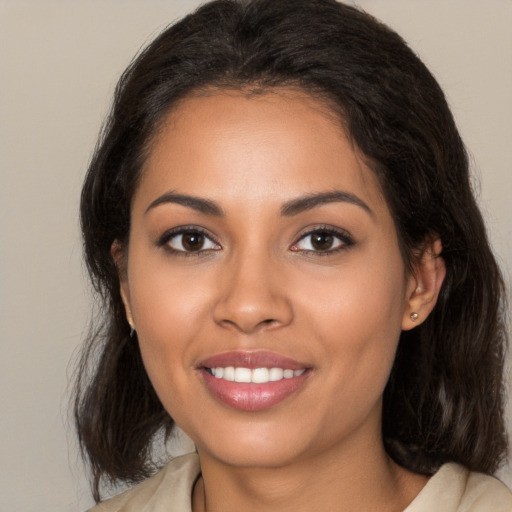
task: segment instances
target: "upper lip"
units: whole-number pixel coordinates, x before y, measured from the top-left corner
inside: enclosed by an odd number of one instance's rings
[[[204,368],[227,367],[231,366],[236,367],[242,367],[251,369],[260,368],[278,368],[296,370],[307,368],[308,365],[274,352],[266,351],[258,351],[254,352],[242,351],[233,351],[216,354],[202,361],[199,366]]]

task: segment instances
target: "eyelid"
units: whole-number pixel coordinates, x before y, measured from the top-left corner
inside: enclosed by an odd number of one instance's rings
[[[159,247],[163,247],[170,252],[181,255],[188,256],[198,255],[222,249],[222,247],[211,233],[203,227],[195,225],[185,225],[172,228],[164,232],[155,243]],[[351,235],[345,230],[341,228],[328,225],[318,225],[306,228],[303,232],[295,237],[295,241],[290,247],[290,251],[317,254],[332,254],[350,247],[355,243]],[[173,238],[188,233],[199,233],[217,247],[213,248],[199,249],[196,251],[190,251],[177,249],[170,246],[169,241]],[[301,249],[296,246],[307,237],[316,233],[326,233],[336,238],[341,243],[335,247],[325,250],[305,249]]]
[[[294,252],[303,252],[313,254],[332,254],[350,247],[355,243],[352,236],[344,229],[328,225],[320,225],[312,227],[306,228],[306,230],[296,237],[296,241],[291,245],[290,249]],[[341,243],[341,244],[333,248],[325,250],[303,249],[296,248],[300,241],[316,233],[326,233],[338,239]]]
[[[173,228],[166,231],[160,236],[156,242],[157,247],[163,247],[170,252],[177,254],[189,256],[192,255],[198,255],[202,253],[213,251],[221,249],[221,245],[217,241],[213,235],[206,229],[196,225],[186,225]],[[170,246],[169,243],[173,238],[188,233],[199,233],[218,247],[214,249],[210,248],[204,249],[200,249],[196,251],[189,251],[177,249]]]

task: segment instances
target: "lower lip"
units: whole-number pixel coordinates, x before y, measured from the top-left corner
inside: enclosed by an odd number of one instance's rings
[[[211,394],[221,402],[232,408],[244,411],[257,411],[271,408],[284,400],[298,390],[304,383],[308,377],[310,372],[307,370],[300,375],[278,381],[261,384],[249,383],[239,383],[217,378],[212,375],[205,369],[201,369],[200,372],[206,385]]]

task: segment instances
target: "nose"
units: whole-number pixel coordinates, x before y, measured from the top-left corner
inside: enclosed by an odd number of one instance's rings
[[[223,327],[235,329],[245,334],[249,334],[263,330],[270,330],[288,325],[293,320],[293,312],[292,305],[286,293],[287,288],[283,281],[283,273],[277,264],[270,262],[271,258],[262,257],[255,254],[251,257],[240,257],[228,265],[219,284],[218,298],[213,309],[213,314],[215,322]]]

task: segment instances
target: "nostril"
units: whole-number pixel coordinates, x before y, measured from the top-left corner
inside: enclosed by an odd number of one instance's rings
[[[235,328],[245,333],[249,333],[261,329],[272,329],[287,325],[291,322],[293,315],[291,304],[281,293],[275,293],[267,286],[263,287],[261,280],[255,286],[251,281],[242,287],[239,283],[222,290],[212,307],[213,320],[218,324],[226,328]],[[243,278],[248,278],[246,273]]]

